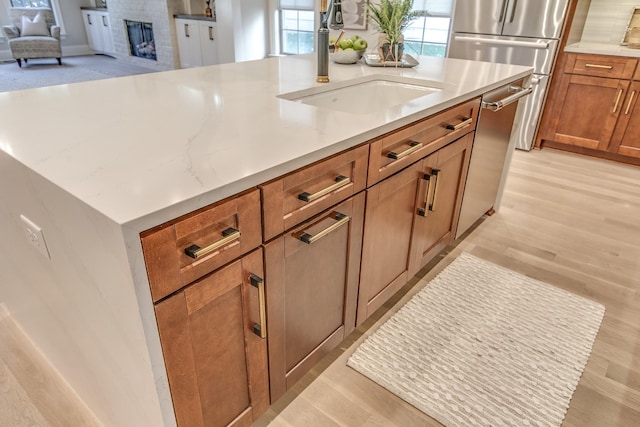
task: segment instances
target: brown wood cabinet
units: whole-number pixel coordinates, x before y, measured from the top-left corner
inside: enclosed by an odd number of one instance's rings
[[[640,107],[636,108],[639,105],[637,101],[640,94],[640,82],[634,81],[628,90],[627,96],[621,109],[620,117],[613,136],[610,151],[622,155],[640,159]]]
[[[640,78],[640,71],[636,71],[638,60],[633,58],[593,55],[565,54],[563,60],[562,75],[550,100],[549,111],[541,128],[541,146],[549,146],[617,160],[637,162],[631,159],[640,159],[640,145],[637,141],[640,134],[640,111],[634,111],[639,88],[637,83],[630,80],[634,78]]]
[[[268,284],[267,288],[270,386],[272,402],[276,400],[324,356],[341,342],[355,327],[355,316],[361,249],[364,206],[364,193],[360,193],[320,214],[265,245],[265,265]]]
[[[420,161],[368,189],[363,243],[362,262],[358,301],[357,324],[361,324],[394,294],[425,264],[454,239],[474,134],[469,134],[431,154]]]
[[[314,163],[252,189],[141,233],[141,241],[153,300],[165,365],[178,426],[249,425],[329,352],[388,299],[454,237],[480,102],[478,97],[346,151]],[[621,139],[620,149],[634,143]],[[630,130],[637,124],[629,119]]]
[[[247,426],[269,407],[267,359],[267,340],[256,334],[264,327],[264,289],[262,261],[262,250],[258,249],[227,266],[199,280],[172,296],[158,303],[155,307],[158,326],[176,418],[178,425],[187,427],[208,426]]]
[[[413,276],[423,266],[454,239],[464,190],[474,134],[470,133],[423,160],[422,167],[424,174],[423,185],[424,189],[424,199],[420,200],[418,207],[411,255],[418,258],[410,263],[409,277]]]
[[[256,188],[242,194],[209,206],[143,233],[141,240],[153,301],[156,302],[206,274],[259,246],[261,242],[261,225],[260,194]]]

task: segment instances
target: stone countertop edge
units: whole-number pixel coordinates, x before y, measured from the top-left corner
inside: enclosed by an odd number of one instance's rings
[[[441,58],[418,57],[420,64],[414,68],[393,68],[330,64],[330,84],[316,83],[315,55],[300,55],[179,70],[10,92],[0,93],[0,150],[120,225],[140,232],[283,175],[453,106],[532,73],[531,67]],[[370,114],[348,113],[319,108],[279,98],[281,94],[313,88],[323,89],[359,78],[385,75],[407,77],[443,87],[442,91]],[[29,118],[39,116],[39,126],[33,126]],[[39,129],[47,129],[45,139]]]
[[[108,8],[100,7],[81,6],[80,9],[82,10],[99,11],[104,12],[108,12]]]
[[[583,42],[580,42],[565,46],[564,51],[568,53],[593,54],[640,58],[640,49],[636,49],[621,45],[601,43]]]

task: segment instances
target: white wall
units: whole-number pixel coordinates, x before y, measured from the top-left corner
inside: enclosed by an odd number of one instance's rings
[[[586,42],[605,43],[618,45],[623,38],[631,15],[634,7],[640,7],[640,0],[591,0],[591,2],[581,41]]]
[[[0,301],[45,357],[105,426],[134,427],[154,427],[164,425],[159,400],[122,232],[119,226],[25,167],[0,150],[0,237]],[[46,258],[29,244],[19,218],[23,214],[43,229],[51,259]],[[52,92],[69,90],[61,86],[46,88]],[[5,150],[11,150],[11,141],[5,141]]]

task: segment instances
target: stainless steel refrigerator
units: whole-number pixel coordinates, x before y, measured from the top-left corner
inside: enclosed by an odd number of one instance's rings
[[[515,146],[520,149],[531,150],[539,121],[551,70],[555,60],[569,0],[457,0],[453,16],[452,30],[448,53],[448,57],[533,66],[534,73],[531,83],[533,91],[523,106],[514,130]]]

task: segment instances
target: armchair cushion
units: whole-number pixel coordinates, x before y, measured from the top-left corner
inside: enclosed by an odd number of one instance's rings
[[[12,39],[18,37],[19,35],[19,30],[16,26],[12,25],[4,25],[3,28],[4,33],[8,39]]]
[[[32,21],[28,16],[24,15],[22,17],[22,27],[21,36],[51,36],[50,32],[44,19],[39,12]]]

